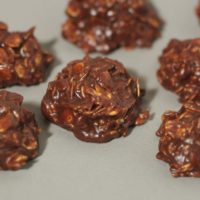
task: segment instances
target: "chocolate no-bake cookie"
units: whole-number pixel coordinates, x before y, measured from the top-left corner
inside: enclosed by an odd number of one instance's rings
[[[47,68],[53,61],[53,57],[49,54],[43,52],[39,44],[33,34],[35,28],[33,28],[26,32],[9,32],[6,24],[0,22],[0,89],[8,86],[17,85],[32,85],[37,84],[43,81],[44,79]]]
[[[20,106],[24,100],[22,96],[15,93],[4,91],[0,91],[0,169],[7,170],[16,170],[21,168],[30,160],[34,159],[38,154],[38,145],[39,147],[38,141],[39,129],[35,120],[34,114],[30,112],[26,109]]]
[[[157,75],[160,82],[165,88],[174,92],[180,96],[181,103],[192,99],[198,95],[200,95],[200,39],[187,40],[183,41],[178,40],[174,39],[169,44],[163,52],[162,56],[160,57],[160,61],[161,65],[158,71]]]
[[[168,112],[163,115],[163,122],[160,128],[156,134],[160,137],[159,152],[156,157],[170,164],[170,168],[171,174],[175,177],[181,177],[185,176],[200,177],[200,100],[194,101],[189,101],[185,103],[179,112]]]
[[[75,0],[71,0],[68,5],[66,12],[68,18],[63,27],[63,36],[71,42],[75,44],[86,52],[95,52],[108,53],[120,47],[130,48],[139,47],[150,47],[155,39],[160,36],[160,31],[162,23],[155,11],[149,3],[145,0]]]
[[[82,60],[77,60],[70,63],[58,75],[55,81],[50,82],[46,93],[43,99],[41,107],[44,115],[48,120],[60,126],[72,131],[76,137],[83,141],[100,143],[107,142],[115,138],[128,135],[128,128],[143,124],[148,119],[148,112],[141,112],[141,102],[144,92],[140,87],[138,79],[130,76],[127,72],[123,65],[116,61],[106,58],[94,58],[86,57]]]

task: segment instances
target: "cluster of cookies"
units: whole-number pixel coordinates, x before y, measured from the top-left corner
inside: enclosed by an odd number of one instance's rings
[[[46,119],[55,124],[73,132],[78,139],[88,142],[103,143],[113,139],[128,135],[129,128],[144,124],[149,119],[149,112],[142,109],[142,100],[146,90],[141,89],[139,79],[130,75],[120,62],[107,58],[92,58],[86,55],[83,59],[72,61],[58,74],[54,81],[50,82],[41,104],[41,110]],[[183,105],[179,112],[168,112],[163,115],[163,122],[156,134],[160,137],[159,152],[156,157],[169,163],[172,176],[200,176],[200,160],[199,156],[200,148],[200,39],[181,41],[173,39],[169,44],[160,58],[160,67],[157,73],[159,81],[165,88],[178,94]],[[66,10],[68,18],[63,27],[63,36],[68,40],[82,49],[87,53],[96,52],[107,54],[120,47],[130,48],[141,47],[150,47],[155,39],[159,37],[163,23],[149,3],[144,0],[71,0]],[[40,131],[32,113],[22,106],[23,96],[3,90],[0,93],[0,168],[6,170],[14,170],[22,168],[28,161],[34,159],[38,154],[39,145],[38,136]],[[42,50],[34,35],[34,29],[24,32],[9,32],[6,24],[0,22],[0,87],[3,88],[14,85],[34,85],[44,81],[47,68],[53,63],[54,57]]]
[[[165,88],[178,94],[183,105],[179,112],[166,112],[163,116],[163,122],[157,134],[160,137],[159,152],[156,157],[169,163],[172,175],[176,177],[183,176],[191,176],[200,177],[200,162],[199,158],[200,148],[200,80],[200,39],[193,39],[184,41],[172,40],[164,51],[160,59],[161,66],[157,73],[158,78],[160,82]]]

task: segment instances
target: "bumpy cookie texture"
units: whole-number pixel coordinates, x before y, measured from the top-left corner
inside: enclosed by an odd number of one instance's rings
[[[21,95],[16,94],[5,91],[0,91],[0,169],[7,170],[17,170],[25,166],[28,161],[34,159],[38,154],[38,141],[39,129],[35,120],[34,114],[30,112],[26,109],[21,107],[23,99]]]
[[[61,73],[59,73],[55,81],[50,82],[45,96],[44,97],[42,103],[42,111],[45,117],[52,122],[72,131],[76,137],[83,141],[100,143],[107,142],[115,138],[128,135],[128,128],[143,124],[149,116],[148,112],[141,112],[141,101],[144,91],[140,89],[139,81],[129,75],[123,65],[116,61],[106,58],[94,58],[86,57],[82,60],[77,60],[70,63],[68,65]]]
[[[157,74],[160,82],[165,88],[174,92],[180,96],[180,101],[185,102],[192,99],[200,94],[200,39],[187,40],[183,41],[177,40],[172,40],[164,51],[160,59],[161,66]]]
[[[160,128],[156,134],[160,137],[159,152],[156,157],[170,164],[170,168],[171,174],[175,177],[189,177],[187,176],[196,177],[200,177],[200,117],[200,101],[199,100],[195,101],[189,101],[185,103],[179,112],[168,112],[163,115],[163,122]]]
[[[120,47],[130,48],[141,47],[150,47],[155,39],[160,36],[160,31],[162,24],[155,11],[149,3],[145,0],[75,0],[71,0],[68,5],[66,12],[68,19],[63,26],[63,36],[71,42],[75,44],[86,52],[95,52],[108,53]]]
[[[33,28],[26,32],[9,32],[6,24],[0,22],[0,89],[8,86],[17,85],[34,85],[39,83],[43,81],[44,79],[47,68],[53,61],[53,57],[49,54],[43,52],[39,44],[33,34],[35,28]]]

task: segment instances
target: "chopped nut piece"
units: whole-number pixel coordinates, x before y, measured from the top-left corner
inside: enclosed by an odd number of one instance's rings
[[[34,114],[23,108],[21,106],[23,100],[23,96],[5,91],[0,91],[0,169],[7,170],[16,170],[21,168],[30,160],[34,159],[38,154],[38,141],[39,129],[35,120]]]
[[[118,137],[127,136],[129,127],[143,124],[149,116],[147,112],[141,113],[141,102],[144,92],[138,91],[141,90],[138,79],[134,79],[130,77],[123,65],[116,61],[106,58],[97,58],[93,59],[89,57],[85,57],[84,59],[72,62],[59,73],[55,81],[49,83],[48,88],[41,105],[42,111],[45,117],[52,122],[73,132],[77,138],[84,141],[101,143],[106,142]],[[52,104],[54,109],[51,110]],[[74,73],[78,71],[80,73]]]
[[[160,82],[165,88],[172,91],[176,93],[180,96],[180,101],[185,102],[193,99],[200,95],[200,39],[187,40],[183,41],[173,39],[169,44],[165,50],[164,48],[163,54],[160,58],[161,67],[158,71],[157,75]]]
[[[5,132],[9,129],[16,125],[16,120],[12,113],[6,113],[5,115],[1,117],[0,115],[0,133],[4,133]]]
[[[109,116],[114,116],[118,115],[118,110],[114,110],[110,112],[109,111]]]
[[[149,111],[145,111],[145,112],[140,113],[137,119],[136,120],[135,124],[139,126],[140,125],[141,125],[145,124],[148,119],[149,119],[150,115]]]
[[[167,112],[162,116],[163,122],[160,128],[157,132],[157,136],[160,136],[159,153],[157,154],[157,158],[166,162],[169,163],[170,167],[171,174],[175,177],[185,177],[189,176],[196,177],[200,177],[200,128],[199,124],[200,120],[200,100],[194,101],[189,101],[185,103],[179,112]]]
[[[68,19],[63,26],[63,36],[71,42],[75,44],[82,49],[87,52],[95,52],[108,53],[120,47],[130,48],[141,47],[150,47],[155,39],[157,39],[160,35],[160,31],[162,23],[155,11],[149,3],[145,0],[131,0],[127,1],[117,0],[107,1],[103,0],[86,0],[82,1],[78,0],[70,0],[67,8],[66,12]]]
[[[20,65],[22,64],[18,64],[15,66],[15,70],[16,72],[18,77],[21,78],[25,77],[25,70],[24,66]]]
[[[34,28],[26,32],[16,32],[10,33],[7,28],[8,27],[4,23],[0,22],[0,88],[2,88],[14,85],[32,85],[37,84],[43,81],[45,76],[45,72],[47,68],[53,61],[53,56],[49,54],[43,52],[41,48],[33,34]]]
[[[12,48],[16,48],[20,47],[21,43],[22,45],[23,39],[20,33],[11,33],[13,34],[8,34],[8,35],[5,39],[4,44],[9,47]]]
[[[77,63],[74,67],[74,72],[77,73],[82,73],[82,72],[84,69],[84,63],[80,62],[81,63]]]
[[[73,120],[73,112],[70,110],[66,108],[65,110],[64,108],[62,115],[60,117],[62,118],[60,119],[64,121],[63,122],[67,124],[71,124]]]

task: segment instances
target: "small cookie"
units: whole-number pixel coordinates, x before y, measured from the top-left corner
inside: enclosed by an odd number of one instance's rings
[[[15,93],[4,91],[0,91],[0,169],[7,170],[17,170],[21,168],[26,165],[28,161],[33,159],[37,157],[39,145],[38,141],[39,129],[35,120],[34,114],[29,111],[21,106],[23,100],[22,96]]]
[[[122,64],[116,61],[106,58],[94,58],[86,57],[82,60],[76,60],[68,64],[57,77],[55,81],[50,82],[46,93],[42,102],[42,111],[45,117],[50,121],[68,130],[71,130],[78,139],[89,142],[103,143],[122,136],[127,136],[128,134],[129,127],[132,127],[143,124],[149,116],[148,112],[141,112],[141,103],[144,92],[140,87],[138,79],[130,76]]]
[[[189,100],[193,99],[198,95],[200,95],[200,39],[186,40],[182,41],[174,39],[169,44],[166,49],[165,48],[162,55],[160,58],[160,62],[161,66],[157,73],[158,78],[162,86],[163,86],[167,89],[172,91],[179,95],[181,102],[185,102]]]
[[[169,163],[170,167],[171,174],[175,177],[200,177],[200,117],[200,100],[194,101],[189,101],[185,103],[179,112],[166,112],[163,116],[163,120],[162,124],[160,128],[157,132],[157,136],[160,136],[159,153],[157,154],[157,158],[166,162]]]
[[[160,31],[162,23],[155,11],[149,3],[145,0],[130,0],[126,1],[118,0],[71,0],[68,5],[66,12],[68,18],[64,25],[62,30],[64,38],[75,44],[86,52],[95,52],[108,53],[120,47],[130,48],[141,47],[150,47],[155,39],[157,39],[160,35]]]
[[[0,22],[0,88],[3,88],[14,85],[34,85],[44,81],[45,76],[47,68],[53,61],[53,56],[49,54],[43,52],[38,42],[33,34],[35,28],[33,28],[26,32],[9,32],[6,24]]]

